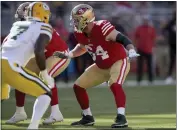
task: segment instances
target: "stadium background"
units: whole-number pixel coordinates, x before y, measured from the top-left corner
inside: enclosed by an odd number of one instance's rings
[[[168,85],[164,83],[166,78],[169,64],[169,50],[168,35],[164,35],[163,29],[172,18],[175,10],[176,12],[176,2],[107,2],[48,2],[52,12],[52,26],[59,32],[61,36],[67,43],[71,49],[76,45],[69,19],[71,9],[76,5],[82,3],[90,4],[94,8],[97,21],[98,19],[106,19],[124,28],[124,32],[134,41],[134,34],[136,29],[142,22],[142,17],[148,17],[149,22],[156,29],[156,38],[153,53],[153,73],[155,77],[153,84],[148,84],[147,76],[144,76],[142,84],[137,84],[136,79],[136,72],[137,66],[136,61],[133,61],[131,65],[131,70],[125,84],[125,91],[127,95],[127,114],[130,127],[135,128],[155,128],[175,128],[176,111],[175,110],[175,81]],[[71,88],[75,79],[84,72],[85,68],[92,64],[91,58],[87,53],[86,55],[73,59],[66,71],[56,78],[57,86],[59,90],[60,108],[66,120],[62,123],[53,125],[52,128],[61,128],[65,127],[69,129],[68,123],[69,123],[76,118],[80,118],[80,109],[77,103],[73,92]],[[106,83],[97,88],[89,89],[90,100],[93,113],[96,117],[97,124],[96,128],[109,127],[115,114],[114,100],[108,88]],[[14,13],[21,2],[1,2],[1,42],[8,33],[14,21]],[[14,91],[12,90],[10,99],[2,104],[2,128],[10,129],[13,128],[17,128],[17,129],[26,127],[29,120],[21,123],[20,125],[13,126],[5,125],[4,121],[11,117],[15,109]],[[25,106],[29,119],[31,116],[32,106],[35,98],[27,97]],[[146,62],[143,64],[144,68],[143,72],[147,72]],[[176,75],[175,67],[173,71],[174,80]]]

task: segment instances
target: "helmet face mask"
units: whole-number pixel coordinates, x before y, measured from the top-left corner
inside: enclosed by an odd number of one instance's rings
[[[93,9],[90,5],[84,4],[80,4],[76,6],[72,9],[70,18],[71,22],[71,26],[72,24],[76,30],[80,32],[82,32],[84,29],[88,24],[89,23],[94,21],[95,19],[95,18],[94,14]]]

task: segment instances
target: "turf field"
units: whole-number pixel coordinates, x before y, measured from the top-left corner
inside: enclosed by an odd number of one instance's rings
[[[176,128],[176,86],[151,86],[147,87],[124,87],[127,97],[127,107],[126,111],[127,119],[129,123],[129,129],[134,129],[134,130],[138,129],[149,128]],[[109,129],[111,124],[113,123],[113,120],[116,115],[116,111],[113,97],[111,92],[109,88],[97,88],[89,89],[88,91],[90,98],[91,107],[93,114],[95,117],[96,122],[95,126],[91,127],[71,127],[70,124],[73,121],[80,119],[81,113],[79,106],[76,101],[74,94],[71,88],[59,88],[60,102],[60,108],[65,118],[64,122],[55,124],[51,126],[45,126],[41,125],[40,128],[47,129],[45,128],[56,129],[63,129],[61,130],[68,129],[101,129],[105,128]],[[15,112],[15,108],[14,91],[11,92],[11,97],[8,101],[4,101],[2,105],[2,129],[24,129],[28,126],[29,120],[31,116],[33,104],[35,99],[27,95],[25,107],[28,115],[28,120],[20,123],[16,125],[6,125],[4,122],[12,116]],[[48,111],[44,117],[49,116],[49,111]]]

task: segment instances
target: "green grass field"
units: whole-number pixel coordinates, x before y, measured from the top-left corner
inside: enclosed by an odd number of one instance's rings
[[[176,86],[151,86],[147,87],[124,87],[127,97],[127,107],[126,112],[127,118],[129,125],[129,129],[133,129],[154,128],[176,128]],[[60,102],[60,109],[64,116],[64,122],[58,123],[51,126],[46,126],[40,125],[40,128],[47,129],[45,128],[54,129],[81,129],[101,129],[105,128],[110,129],[110,125],[112,124],[116,114],[114,99],[111,92],[109,88],[93,88],[88,90],[92,112],[95,118],[96,122],[95,126],[91,127],[71,127],[70,124],[73,121],[80,119],[81,115],[80,108],[76,100],[73,90],[70,88],[59,88]],[[27,95],[26,101],[25,108],[28,115],[28,120],[15,125],[6,125],[5,122],[8,119],[14,114],[15,110],[15,106],[14,91],[12,91],[10,99],[2,103],[2,129],[23,129],[27,128],[32,114],[32,109],[35,99]],[[45,115],[44,118],[48,116],[50,110],[48,110]]]

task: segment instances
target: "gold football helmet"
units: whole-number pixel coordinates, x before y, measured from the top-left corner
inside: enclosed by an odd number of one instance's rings
[[[49,23],[49,19],[51,14],[50,9],[48,5],[42,2],[31,2],[33,3],[29,4],[28,8],[26,10],[26,19],[30,20],[34,20],[39,21],[46,23]]]
[[[80,4],[76,6],[72,9],[70,17],[70,19],[72,23],[70,24],[74,25],[74,26],[77,31],[81,31],[82,32],[84,28],[88,25],[89,22],[93,22],[95,20],[95,16],[93,10],[93,9],[90,5],[84,4]]]

